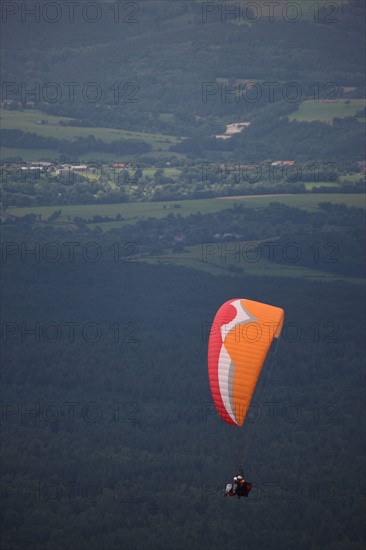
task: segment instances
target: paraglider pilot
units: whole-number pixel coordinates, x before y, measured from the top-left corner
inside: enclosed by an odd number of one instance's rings
[[[229,483],[227,484],[224,492],[224,496],[234,496],[236,495],[238,499],[241,497],[248,497],[249,494],[252,487],[252,484],[248,482],[244,479],[243,473],[241,468],[239,468],[239,474],[233,478],[233,484]]]

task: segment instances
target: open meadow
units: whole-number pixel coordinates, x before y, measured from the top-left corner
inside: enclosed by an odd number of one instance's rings
[[[275,277],[298,278],[315,281],[346,281],[353,284],[364,285],[365,283],[364,279],[353,277],[336,275],[329,272],[298,265],[288,263],[282,264],[262,258],[257,261],[251,261],[247,259],[245,253],[240,254],[240,261],[238,262],[234,259],[234,255],[228,253],[224,262],[221,258],[220,247],[227,247],[228,252],[237,248],[244,252],[248,247],[255,246],[257,252],[261,250],[261,244],[250,242],[229,242],[225,243],[209,243],[213,248],[217,247],[217,254],[207,255],[205,250],[206,242],[201,245],[188,246],[184,247],[184,251],[179,253],[168,251],[163,255],[151,256],[141,256],[140,260],[153,265],[171,265],[182,266],[193,269],[201,270],[216,276],[224,275],[235,277],[241,277],[245,274],[246,275],[257,277]]]
[[[131,203],[43,206],[11,207],[7,210],[8,215],[21,216],[33,213],[45,220],[56,210],[61,209],[62,213],[57,221],[64,222],[72,220],[76,216],[89,221],[94,215],[113,217],[119,214],[123,219],[119,221],[106,222],[100,224],[102,228],[107,229],[118,227],[127,223],[133,223],[142,218],[163,218],[170,214],[178,214],[182,216],[188,216],[199,212],[203,214],[216,212],[230,208],[237,204],[243,204],[249,207],[266,207],[272,202],[279,202],[289,206],[314,210],[318,209],[318,205],[323,202],[342,203],[352,207],[366,208],[365,195],[355,194],[332,194],[311,193],[307,194],[270,195],[237,197],[230,197],[190,200],[174,201],[139,202]]]
[[[365,99],[348,99],[320,100],[317,102],[312,99],[303,101],[295,112],[288,116],[289,121],[309,122],[316,121],[320,121],[332,124],[334,118],[355,117],[358,111],[362,110],[365,106],[366,102]],[[359,122],[365,121],[365,117],[358,117]]]
[[[151,145],[153,150],[161,149],[166,151],[171,145],[175,144],[180,140],[174,136],[156,133],[128,131],[114,128],[93,127],[69,126],[74,120],[66,117],[49,115],[36,109],[30,109],[22,111],[1,109],[0,113],[2,129],[14,129],[34,133],[41,136],[67,140],[72,141],[80,137],[87,137],[92,134],[96,139],[100,139],[106,143],[110,143],[119,140],[141,140]]]

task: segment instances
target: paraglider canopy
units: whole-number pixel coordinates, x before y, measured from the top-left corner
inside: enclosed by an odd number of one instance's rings
[[[240,426],[243,424],[260,372],[273,339],[279,337],[284,322],[284,310],[274,306],[246,299],[232,299],[223,304],[216,314],[211,330],[208,348],[208,371],[212,396],[217,410],[220,415],[227,423]]]

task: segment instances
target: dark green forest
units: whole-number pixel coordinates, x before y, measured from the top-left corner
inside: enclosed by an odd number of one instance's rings
[[[32,219],[3,225],[2,353],[3,357],[2,396],[2,475],[3,547],[7,549],[35,548],[120,548],[137,549],[234,548],[243,544],[252,549],[362,549],[364,544],[364,307],[364,284],[291,278],[251,277],[242,272],[234,276],[214,276],[199,270],[163,265],[151,266],[126,254],[116,255],[116,242],[122,246],[130,235],[123,228],[105,233],[80,227],[77,233],[54,227],[37,227]],[[213,409],[207,377],[207,336],[216,311],[225,300],[238,295],[284,307],[286,315],[282,336],[267,358],[243,430],[224,424]],[[318,215],[289,209],[278,204],[256,211],[241,209],[189,219],[189,225],[199,236],[205,223],[219,233],[231,218],[233,223],[255,230],[255,213],[263,219],[262,228],[281,230],[274,220],[295,220],[313,237],[323,238],[320,221],[333,228],[333,241],[337,240],[353,218],[353,231],[362,231],[363,217],[355,210],[325,204]],[[239,501],[222,497],[222,490],[241,462],[254,487],[249,498]],[[350,266],[362,266],[361,241],[345,253],[342,241],[336,270],[357,276]],[[143,242],[143,232],[153,240],[153,226],[129,228],[137,243]],[[53,256],[53,243],[62,243],[63,256]]]
[[[249,2],[155,1],[57,2],[29,1],[1,2],[1,200],[0,223],[1,249],[1,549],[10,550],[364,550],[366,541],[365,442],[365,4],[364,0]],[[208,336],[217,310],[227,299],[246,298],[285,309],[283,332],[268,352],[243,428],[223,423],[213,404],[207,372]],[[241,466],[253,487],[248,499],[224,498],[223,491]]]
[[[93,128],[99,126],[146,132],[169,134],[185,139],[170,149],[193,158],[245,160],[256,161],[268,158],[281,158],[341,160],[361,160],[364,152],[364,121],[354,116],[330,124],[325,121],[290,121],[286,118],[305,100],[319,104],[340,106],[351,99],[365,98],[364,63],[365,3],[358,0],[348,2],[318,3],[302,2],[292,7],[286,5],[272,17],[273,3],[222,3],[187,1],[181,2],[150,1],[93,3],[82,2],[72,7],[59,3],[38,2],[36,7],[4,7],[2,21],[3,43],[2,100],[8,108],[40,108],[44,113],[72,117],[70,124]],[[144,152],[140,143],[129,149],[122,143],[108,144],[76,140],[74,149],[54,136],[54,143],[60,154],[75,156],[95,150],[132,154]],[[214,139],[213,135],[222,133],[227,123],[250,121],[250,128],[227,140]],[[31,148],[35,146],[30,132],[16,135],[8,131],[3,138],[9,148],[21,144]]]

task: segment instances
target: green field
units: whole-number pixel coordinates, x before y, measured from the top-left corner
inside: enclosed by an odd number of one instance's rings
[[[172,122],[175,120],[175,116],[174,113],[160,113],[159,115],[159,119],[166,122]]]
[[[344,203],[349,206],[366,208],[365,195],[359,194],[308,194],[302,194],[271,196],[266,195],[253,197],[237,198],[188,200],[180,201],[143,202],[114,204],[90,205],[60,205],[31,207],[33,206],[9,208],[6,213],[17,216],[23,216],[30,213],[41,214],[43,219],[47,219],[55,210],[62,209],[62,214],[58,221],[68,221],[68,215],[72,219],[76,216],[89,219],[96,215],[114,217],[119,213],[125,221],[108,222],[100,225],[106,229],[129,223],[133,223],[140,218],[162,218],[172,213],[186,216],[200,212],[201,214],[211,213],[230,208],[237,204],[244,204],[249,207],[264,207],[273,202],[280,202],[289,206],[304,208],[308,210],[316,210],[320,202]],[[173,207],[178,204],[180,208]]]
[[[112,217],[120,214],[125,220],[100,223],[96,224],[103,229],[107,230],[127,224],[133,224],[142,218],[161,218],[173,213],[185,216],[199,212],[204,213],[211,213],[232,207],[235,204],[245,204],[250,207],[263,207],[274,201],[310,210],[317,209],[320,202],[344,203],[350,206],[366,208],[365,195],[355,194],[304,194],[273,197],[265,196],[250,198],[213,199],[167,202],[131,203],[104,205],[76,205],[39,207],[9,208],[6,212],[11,215],[20,216],[30,213],[41,215],[44,221],[59,207],[63,213],[55,224],[59,222],[71,222],[76,215],[87,220],[97,214]],[[264,258],[255,263],[246,261],[235,263],[232,255],[228,261],[222,262],[219,253],[205,258],[202,249],[202,245],[184,246],[184,251],[177,253],[169,251],[157,256],[142,254],[139,261],[155,264],[172,264],[205,271],[215,275],[229,275],[235,277],[240,276],[244,273],[254,276],[260,276],[302,278],[314,280],[344,280],[354,284],[362,284],[362,279],[343,276],[336,276],[331,273],[291,264],[280,264],[271,262]],[[239,268],[239,272],[230,271],[234,267]],[[90,227],[95,227],[95,224],[89,224]],[[180,204],[180,208],[173,207]],[[239,244],[244,246],[245,242]]]
[[[60,156],[60,152],[54,149],[32,149],[18,148],[0,147],[0,155],[3,162],[16,157],[22,159],[22,161],[59,161]],[[113,153],[95,151],[76,156],[80,163],[98,160],[110,163],[117,162],[131,162],[137,159],[139,155],[117,155]],[[152,151],[154,152],[144,153],[144,158],[150,158],[148,157],[170,160],[174,156],[177,158],[185,158],[185,154],[173,153],[166,151]],[[156,170],[156,168],[151,170],[153,174]],[[168,174],[167,169],[165,169],[166,175]]]
[[[203,245],[184,246],[184,252],[177,254],[172,252],[168,252],[160,256],[143,256],[142,260],[152,264],[176,265],[205,271],[215,275],[228,275],[237,277],[244,273],[253,276],[288,277],[302,278],[314,280],[344,280],[356,284],[363,284],[363,279],[336,276],[331,273],[291,264],[281,264],[262,259],[256,263],[245,261],[245,255],[240,255],[240,261],[236,263],[231,254],[225,262],[220,261],[220,252],[216,256],[212,255],[206,259],[203,249]],[[242,272],[236,273],[230,271],[229,267],[234,265],[242,270]],[[246,242],[241,242],[240,247],[244,248]],[[220,243],[217,246],[219,251]],[[229,247],[231,243],[226,243]]]
[[[16,158],[14,157],[20,158],[24,161],[40,161],[42,160],[57,161],[61,153],[53,149],[33,149],[17,148],[1,147],[0,150],[1,160],[4,161],[7,159]]]
[[[172,167],[167,167],[165,168],[164,169],[164,176],[173,178],[181,174],[181,169]],[[157,169],[155,167],[153,168],[149,168],[143,169],[143,176],[146,176],[153,177]]]
[[[152,146],[153,150],[167,150],[171,145],[175,144],[180,140],[174,136],[156,133],[156,134],[140,132],[125,131],[123,130],[110,128],[66,126],[60,124],[60,121],[67,123],[73,119],[64,117],[48,115],[40,111],[31,109],[22,111],[0,109],[0,119],[2,129],[16,129],[26,132],[32,132],[42,136],[72,141],[79,137],[86,137],[92,134],[96,139],[100,139],[107,143],[121,139],[128,140],[140,140],[144,141]],[[36,124],[42,120],[47,121],[47,124]]]
[[[295,112],[288,116],[289,121],[306,121],[304,122],[318,121],[332,123],[334,118],[344,118],[349,116],[354,117],[358,111],[365,107],[366,101],[365,99],[352,99],[348,100],[342,99],[331,101],[320,100],[318,103],[313,100],[306,100],[301,103]],[[360,121],[365,121],[365,117],[357,119]]]
[[[340,183],[336,182],[325,181],[323,182],[305,182],[304,184],[307,191],[311,191],[313,188],[324,187],[338,187]]]
[[[340,175],[340,181],[344,180],[345,181],[349,182],[354,183],[358,182],[360,180],[364,180],[365,178],[365,173],[362,173],[358,172],[353,174]]]

